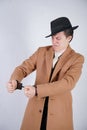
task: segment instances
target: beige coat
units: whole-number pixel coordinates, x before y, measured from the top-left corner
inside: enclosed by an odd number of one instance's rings
[[[16,79],[20,81],[29,74],[33,71],[36,70],[36,79],[35,83],[37,86],[37,90],[38,94],[37,98],[36,96],[29,100],[24,116],[21,128],[21,130],[40,130],[41,118],[42,118],[43,108],[46,95],[47,96],[49,96],[48,112],[47,123],[47,130],[73,130],[73,122],[72,103],[71,90],[73,89],[81,74],[83,62],[84,62],[84,57],[73,50],[69,46],[60,58],[51,77],[51,79],[49,83],[50,73],[51,75],[52,62],[54,53],[51,45],[46,47],[42,47],[37,50],[31,57],[23,62],[20,66],[15,69],[11,77],[11,79]]]

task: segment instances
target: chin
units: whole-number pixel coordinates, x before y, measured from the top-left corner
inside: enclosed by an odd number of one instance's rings
[[[53,50],[56,51],[60,51],[60,48],[54,47],[53,45]]]

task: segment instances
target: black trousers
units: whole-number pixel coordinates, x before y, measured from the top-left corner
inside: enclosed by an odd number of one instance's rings
[[[49,97],[46,97],[44,105],[43,113],[42,118],[40,130],[46,130],[47,120],[48,107],[48,103]]]

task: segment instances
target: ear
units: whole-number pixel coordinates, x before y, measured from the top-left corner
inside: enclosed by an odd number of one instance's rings
[[[69,43],[72,39],[72,36],[68,36],[68,41]]]

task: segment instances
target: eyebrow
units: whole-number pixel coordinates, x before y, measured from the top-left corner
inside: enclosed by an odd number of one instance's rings
[[[58,39],[61,39],[61,36],[52,35],[54,36],[51,37],[55,38],[54,37]]]

